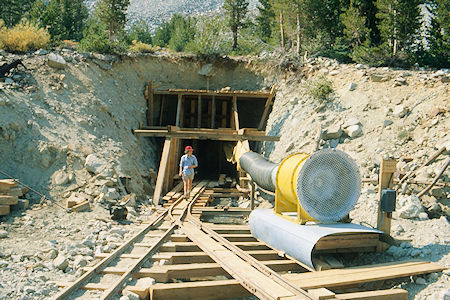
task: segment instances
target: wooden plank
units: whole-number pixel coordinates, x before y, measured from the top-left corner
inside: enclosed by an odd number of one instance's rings
[[[177,110],[176,115],[176,123],[175,125],[179,127],[181,126],[181,122],[182,114],[181,112],[182,108],[182,102],[183,94],[178,94]]]
[[[178,251],[199,251],[199,246],[192,242],[171,242],[165,244],[160,247],[159,251],[171,251],[169,252]],[[232,243],[243,250],[260,250],[271,249],[265,243],[257,241],[250,242],[236,242]],[[153,244],[149,243],[141,242],[143,243],[136,243],[135,246],[138,247],[149,247]]]
[[[203,95],[204,96],[214,96],[223,97],[236,96],[240,97],[244,99],[247,98],[251,98],[251,100],[255,100],[254,98],[262,100],[266,99],[270,96],[270,92],[250,91],[218,91],[202,90],[180,89],[171,89],[167,90],[155,90],[154,93],[158,95],[176,95],[181,93],[186,95],[193,96]]]
[[[342,294],[337,294],[335,299],[348,300],[408,300],[408,291],[401,289],[392,289],[390,290],[382,290],[370,291],[358,292]]]
[[[87,200],[73,206],[72,209],[75,212],[81,212],[90,210],[90,207],[89,200]]]
[[[274,85],[271,89],[270,95],[268,97],[266,101],[264,110],[258,126],[258,130],[262,130],[265,122],[269,114],[270,107],[272,106],[273,101],[275,94],[276,89]]]
[[[271,136],[261,135],[257,134],[253,135],[244,134],[240,135],[236,133],[221,133],[220,131],[212,132],[197,132],[193,130],[191,131],[177,131],[157,130],[137,129],[133,130],[134,134],[138,136],[149,137],[171,137],[183,139],[199,139],[210,140],[233,141],[241,141],[245,140],[254,141],[279,141],[281,137],[277,136]]]
[[[191,240],[195,241],[201,249],[211,256],[215,261],[221,265],[224,270],[243,284],[256,296],[266,295],[271,298],[276,299],[281,297],[294,296],[293,292],[290,291],[276,282],[265,274],[257,270],[234,253],[229,250],[213,239],[208,235],[200,230],[194,225],[186,222],[181,227],[182,231],[186,233]],[[258,290],[254,289],[257,285]]]
[[[444,268],[436,264],[427,262],[415,261],[411,262],[390,263],[341,269],[328,270],[317,272],[311,272],[299,274],[287,274],[283,276],[303,288],[308,288],[306,289],[325,287],[332,288],[357,284],[367,282],[397,278],[409,277],[410,276],[442,271]]]
[[[320,288],[316,289],[309,289],[308,292],[309,293],[314,296],[315,296],[317,300],[335,299],[335,296],[336,294],[327,289],[323,288]]]
[[[0,205],[0,216],[4,215],[8,215],[10,212],[10,206],[8,205]]]
[[[17,185],[17,183],[13,180],[15,179],[0,179],[0,187],[11,188],[16,187]]]
[[[252,296],[251,294],[235,280],[219,280],[217,281],[209,281],[187,282],[163,284],[158,284],[151,286],[149,291],[151,300],[176,299],[197,299],[208,300],[217,299],[219,294],[223,299]],[[230,284],[231,282],[235,284]]]
[[[18,202],[18,197],[16,196],[0,195],[0,205],[16,205]]]
[[[197,263],[156,266],[149,268],[143,268],[134,273],[134,277],[138,278],[147,277],[153,278],[159,282],[166,282],[172,279],[183,279],[196,278],[210,276],[217,276],[227,274],[218,263],[213,262],[211,263]],[[261,262],[277,272],[298,271],[304,270],[301,266],[289,260],[275,260],[271,261],[263,261]],[[108,267],[101,271],[104,274],[113,274],[120,275],[125,273],[129,269],[122,267]],[[84,268],[85,272],[91,268]]]
[[[315,245],[314,250],[336,249],[345,248],[368,247],[377,247],[379,240],[379,234],[368,234],[364,235],[362,234],[360,235],[350,235],[336,236],[326,237],[319,240]]]
[[[301,288],[307,289],[322,288],[320,287],[336,288],[357,283],[368,282],[388,279],[405,277],[427,273],[438,272],[444,268],[432,263],[421,262],[423,264],[415,265],[411,265],[407,263],[394,263],[390,266],[382,265],[363,266],[341,270],[335,270],[316,272],[312,272],[297,274],[286,274],[282,276],[297,284]],[[204,281],[162,284],[153,285],[150,289],[150,295],[151,299],[180,299],[180,295],[184,295],[188,299],[196,299],[195,295],[205,296],[205,299],[216,299],[218,294],[225,290],[228,293],[230,298],[236,297],[244,297],[250,295],[247,291],[243,289],[237,280],[223,280],[219,281]],[[407,292],[402,290],[385,290],[383,291],[377,291],[340,294],[335,295],[337,299],[360,300],[392,300],[396,299],[407,300]],[[306,277],[316,277],[314,282]],[[362,271],[353,272],[358,268]],[[212,297],[216,294],[216,298]]]
[[[153,204],[158,205],[162,192],[163,194],[163,189],[164,181],[166,176],[167,166],[169,158],[171,144],[171,140],[170,138],[166,138],[163,148],[158,174],[156,183],[153,198]]]
[[[382,159],[380,167],[379,176],[379,186],[378,190],[379,198],[379,202],[377,222],[377,228],[382,231],[388,235],[390,235],[391,223],[391,219],[392,215],[388,213],[381,211],[381,191],[388,188],[392,188],[394,183],[393,176],[397,169],[396,167],[397,161],[393,160]]]
[[[215,99],[216,100],[215,96],[212,96],[211,107],[211,128],[215,128],[215,123],[216,107],[216,103]]]

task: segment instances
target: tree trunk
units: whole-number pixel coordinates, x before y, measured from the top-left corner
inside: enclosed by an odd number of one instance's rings
[[[300,29],[301,31],[300,20],[300,14],[298,11],[297,16],[297,50],[296,48],[297,54],[301,55],[300,54],[301,50],[301,34]]]
[[[285,47],[285,38],[284,33],[283,18],[283,14],[281,10],[280,13],[280,27],[281,41],[281,45],[284,50]]]
[[[235,29],[233,29],[233,45],[232,47],[233,51],[237,50],[238,44],[238,32],[237,28]]]

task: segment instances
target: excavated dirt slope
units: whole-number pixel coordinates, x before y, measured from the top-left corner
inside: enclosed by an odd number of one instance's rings
[[[209,87],[253,90],[266,89],[275,83],[278,91],[272,114],[268,121],[267,134],[281,136],[281,142],[261,144],[261,152],[274,161],[279,161],[287,155],[299,151],[310,152],[315,149],[319,128],[328,131],[319,147],[337,147],[355,158],[364,177],[375,178],[381,158],[387,156],[406,159],[398,164],[403,173],[419,166],[439,148],[448,145],[448,71],[373,69],[360,65],[342,65],[327,59],[312,59],[287,71],[283,58],[272,58],[266,61],[243,59],[223,59],[213,62],[203,61],[192,57],[165,54],[117,57],[85,54],[63,50],[56,52],[65,59],[66,65],[47,66],[48,54],[42,51],[32,55],[20,56],[0,52],[0,63],[22,58],[28,70],[19,68],[0,83],[0,169],[27,183],[61,204],[74,192],[79,192],[90,199],[92,211],[79,213],[68,213],[48,201],[43,207],[36,204],[40,197],[27,193],[33,207],[27,210],[16,210],[0,221],[0,298],[44,299],[57,291],[52,281],[72,280],[81,274],[80,267],[91,261],[95,252],[110,252],[133,232],[133,224],[141,221],[150,214],[148,197],[152,192],[159,150],[149,139],[138,139],[130,132],[141,122],[145,124],[146,108],[143,92],[146,81],[151,80],[161,88],[207,88],[206,78],[200,74],[210,69]],[[345,266],[414,258],[436,261],[447,268],[450,263],[450,227],[447,220],[449,188],[439,187],[422,199],[425,206],[414,196],[425,185],[410,185],[401,191],[393,222],[393,236],[406,242],[389,249],[387,253],[346,257],[341,259]],[[449,287],[449,274],[444,272],[402,281],[386,282],[381,287],[400,286],[409,290],[411,299],[444,299]],[[374,226],[377,203],[376,185],[364,184],[362,196],[351,216],[357,222],[364,222]],[[127,194],[137,195],[129,206],[131,226],[110,221],[104,201],[119,199]],[[333,92],[327,100],[321,101],[311,98],[305,88],[305,83],[314,82],[320,76],[325,76],[332,82]],[[417,172],[416,180],[429,181],[440,169],[447,151],[433,163]],[[442,180],[448,182],[448,170]],[[269,207],[270,203],[262,201],[262,206]]]

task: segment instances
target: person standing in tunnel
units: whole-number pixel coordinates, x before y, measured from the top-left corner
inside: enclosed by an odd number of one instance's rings
[[[198,167],[198,163],[197,159],[193,153],[194,149],[190,146],[186,146],[185,149],[185,153],[181,158],[180,162],[179,175],[183,180],[184,186],[184,195],[188,200],[190,196],[190,192],[192,188],[192,182],[194,178],[194,168]]]

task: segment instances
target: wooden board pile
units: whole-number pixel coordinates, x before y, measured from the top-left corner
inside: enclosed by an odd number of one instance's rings
[[[29,204],[28,200],[24,199],[18,199],[21,197],[29,190],[23,187],[18,187],[16,180],[12,179],[0,179],[0,216],[7,215],[11,212],[11,206],[18,206],[21,208],[27,208]]]

